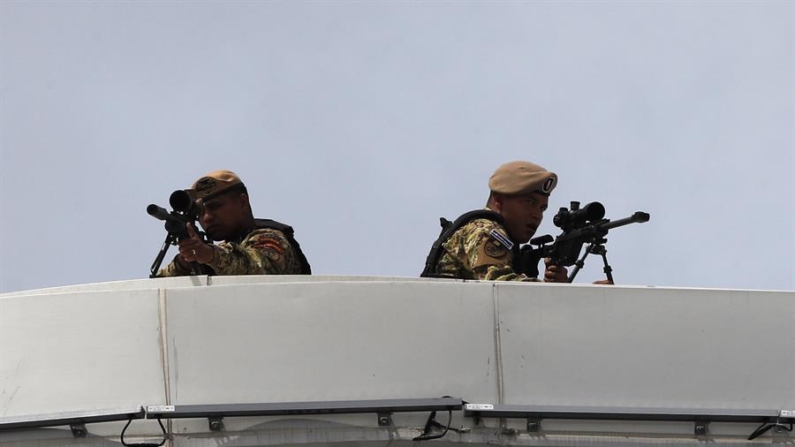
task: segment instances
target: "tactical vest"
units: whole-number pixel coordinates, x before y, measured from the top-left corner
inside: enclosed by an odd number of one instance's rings
[[[291,226],[269,219],[255,219],[255,225],[254,229],[273,229],[282,232],[294,251],[301,266],[300,274],[311,274],[311,267],[301,249],[300,245],[297,240],[294,239],[294,231]]]
[[[499,213],[485,209],[481,209],[468,212],[462,215],[452,222],[444,218],[440,218],[440,222],[442,229],[440,236],[433,244],[431,249],[426,259],[425,267],[420,277],[450,277],[446,275],[440,275],[438,271],[438,264],[445,252],[443,245],[457,230],[473,220],[478,219],[487,219],[504,226],[504,218]],[[540,260],[540,252],[530,249],[528,245],[520,250],[517,243],[512,250],[514,255],[512,266],[515,272],[519,273],[523,273],[531,277],[538,277],[538,263]]]
[[[494,221],[502,225],[504,224],[504,219],[500,214],[490,210],[473,210],[462,215],[452,222],[444,218],[440,218],[440,224],[442,229],[438,238],[433,244],[431,249],[426,259],[425,267],[420,276],[421,277],[445,277],[445,275],[440,275],[438,271],[438,264],[445,252],[443,245],[456,231],[471,221],[477,219],[486,219]]]

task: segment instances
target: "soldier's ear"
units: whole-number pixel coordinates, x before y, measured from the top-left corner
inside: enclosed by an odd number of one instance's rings
[[[497,212],[501,212],[503,205],[504,196],[500,194],[492,193],[491,195],[490,204],[490,208],[492,208],[492,210]]]
[[[242,205],[246,206],[246,205],[250,206],[249,199],[248,195],[245,193],[241,193],[238,198],[241,204]]]

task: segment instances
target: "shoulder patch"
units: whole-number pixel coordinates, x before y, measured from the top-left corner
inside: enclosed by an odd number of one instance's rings
[[[484,250],[487,255],[494,258],[499,258],[506,255],[508,252],[508,250],[498,242],[494,241],[489,241],[484,245]]]
[[[262,248],[268,250],[272,250],[277,252],[282,255],[284,249],[281,244],[277,241],[273,239],[266,239],[257,245]]]
[[[511,250],[515,244],[513,242],[501,233],[496,229],[493,229],[488,233],[493,239],[497,241],[498,245],[501,243],[507,250]]]

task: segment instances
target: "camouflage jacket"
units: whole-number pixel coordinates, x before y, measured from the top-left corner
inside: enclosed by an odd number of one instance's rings
[[[269,229],[255,229],[244,238],[240,243],[232,242],[225,242],[215,245],[215,256],[207,265],[218,275],[287,274],[301,274],[301,264],[293,248],[280,230]],[[190,272],[183,269],[175,261],[173,261],[158,272],[157,277],[189,275]]]
[[[464,279],[510,281],[538,281],[538,279],[517,273],[513,269],[514,252],[501,241],[509,241],[506,229],[500,224],[489,219],[475,219],[455,231],[447,241],[442,244],[444,252],[439,261],[437,269],[438,275]]]

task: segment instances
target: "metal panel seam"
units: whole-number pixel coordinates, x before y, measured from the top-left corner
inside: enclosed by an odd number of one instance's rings
[[[790,345],[790,355],[791,365],[795,368],[795,318],[792,318],[792,322],[790,332],[791,336],[790,337],[791,342]],[[782,408],[779,410],[788,410],[790,411],[795,410],[795,375],[790,375],[791,385],[790,390],[791,394],[788,397],[786,405],[792,405],[794,408]],[[795,301],[790,301],[790,305],[792,309],[789,315],[795,315]],[[750,298],[751,293],[749,291],[746,295]]]
[[[497,385],[497,392],[498,404],[504,404],[504,393],[503,372],[501,348],[501,335],[500,322],[499,299],[499,289],[496,284],[492,284],[492,291],[493,306],[494,318],[494,333],[495,355],[495,361]]]
[[[164,384],[165,400],[166,405],[171,405],[170,384],[170,374],[168,350],[167,321],[167,289],[163,288],[158,288],[158,307],[159,329],[160,346],[161,360]],[[166,422],[166,429],[167,437],[170,441],[169,446],[173,446],[172,426],[172,422],[170,418]]]

